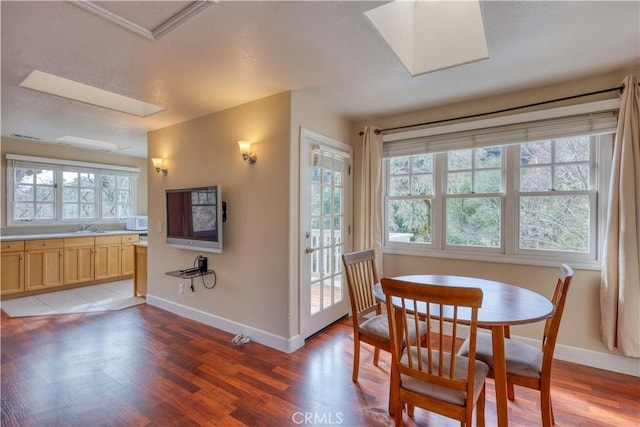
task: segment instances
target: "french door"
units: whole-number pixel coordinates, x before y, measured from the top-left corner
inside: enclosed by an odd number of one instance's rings
[[[300,267],[300,323],[301,335],[306,338],[347,314],[349,309],[348,298],[341,257],[345,246],[350,240],[351,184],[350,166],[351,146],[302,128],[301,132],[300,163]]]

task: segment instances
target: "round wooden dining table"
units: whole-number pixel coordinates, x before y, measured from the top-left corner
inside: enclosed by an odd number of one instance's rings
[[[480,288],[483,292],[483,298],[482,305],[478,312],[478,326],[491,330],[493,351],[497,417],[499,427],[508,426],[507,389],[505,351],[504,341],[506,328],[512,325],[532,323],[544,320],[552,316],[555,308],[549,299],[530,290],[506,283],[471,277],[448,275],[406,275],[393,278],[414,283],[458,287],[467,287]],[[373,293],[380,301],[386,301],[380,283],[374,285]],[[459,321],[463,323],[468,320],[461,311]],[[394,305],[402,303],[398,301],[394,301]]]

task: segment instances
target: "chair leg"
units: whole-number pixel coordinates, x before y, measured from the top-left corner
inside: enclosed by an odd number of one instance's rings
[[[477,419],[476,423],[478,427],[485,427],[485,410],[486,392],[485,394],[486,389],[486,385],[483,387],[478,399],[476,406],[476,415]],[[471,421],[468,423],[471,424]]]
[[[403,417],[403,407],[404,405],[400,400],[396,401],[394,406],[395,406],[394,416],[395,424],[396,427],[402,427],[404,426]]]
[[[542,421],[543,427],[551,427],[554,423],[552,411],[551,398],[549,389],[543,389],[540,394],[541,398],[541,411]]]
[[[514,387],[513,383],[507,382],[507,390],[508,400],[514,401],[515,400]]]
[[[408,404],[407,407],[407,413],[410,418],[414,418],[415,406],[413,405]]]
[[[377,367],[378,366],[380,351],[381,350],[377,347],[375,347],[374,352],[373,364]]]
[[[352,381],[357,383],[359,370],[360,348],[360,343],[358,339],[354,337],[354,347],[353,366]]]

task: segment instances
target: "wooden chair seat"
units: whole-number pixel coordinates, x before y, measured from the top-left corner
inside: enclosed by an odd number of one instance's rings
[[[413,392],[455,405],[462,406],[466,405],[467,394],[465,390],[458,390],[447,387],[418,380],[411,376],[402,374],[401,379],[402,387]],[[474,371],[474,380],[473,401],[477,401],[478,398],[483,389],[485,381],[488,375],[489,369],[488,365],[476,359]],[[467,357],[456,355],[455,360],[456,370],[455,368],[454,377],[463,381],[467,379],[469,361]],[[451,369],[450,359],[443,356],[443,372],[444,376],[449,376]],[[432,363],[433,371],[438,371],[439,367],[439,351],[434,350],[432,354],[433,361]],[[404,352],[400,363],[408,364],[408,348]],[[410,347],[415,360],[418,356],[418,352],[417,347]],[[429,363],[426,352],[422,355],[423,363]]]
[[[508,373],[521,376],[533,378],[541,378],[542,372],[543,353],[540,349],[528,344],[507,338],[505,341],[505,347],[506,369]],[[476,351],[476,359],[482,361],[492,367],[493,366],[492,341],[490,333],[478,333]],[[468,343],[466,342],[461,346],[459,354],[468,354]],[[493,376],[493,370],[490,375]]]
[[[390,343],[389,328],[388,318],[386,314],[375,316],[367,320],[360,325],[359,332],[360,337],[364,341],[363,337],[372,338],[376,340],[386,341]],[[426,333],[426,322],[420,321],[419,331],[422,338]],[[414,330],[410,330],[410,341],[412,344],[416,342],[416,335]],[[403,345],[407,345],[406,344],[403,339]]]

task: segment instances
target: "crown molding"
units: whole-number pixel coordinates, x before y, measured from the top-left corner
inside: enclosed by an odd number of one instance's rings
[[[155,41],[171,31],[210,5],[214,0],[199,0],[191,2],[184,8],[153,29],[146,28],[130,20],[112,12],[98,5],[91,1],[82,0],[80,1],[69,1],[73,4],[111,22],[150,40]]]

